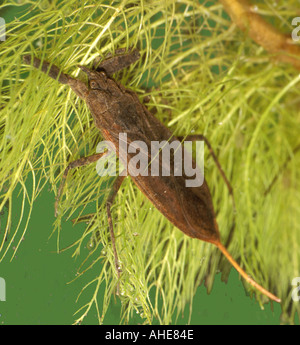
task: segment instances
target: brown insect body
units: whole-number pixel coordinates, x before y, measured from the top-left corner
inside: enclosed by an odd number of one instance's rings
[[[186,188],[186,176],[175,176],[172,168],[169,176],[151,176],[150,146],[153,141],[166,141],[171,142],[178,139],[157,119],[151,113],[139,100],[136,94],[115,81],[108,74],[105,70],[96,71],[80,66],[89,78],[89,87],[83,82],[61,73],[57,67],[44,62],[42,66],[39,59],[34,58],[33,65],[44,72],[48,72],[49,76],[64,84],[68,84],[78,96],[86,102],[92,114],[96,126],[101,132],[106,140],[112,142],[121,161],[129,163],[135,153],[119,152],[119,134],[124,132],[127,136],[127,144],[137,141],[145,142],[149,150],[143,153],[148,159],[150,171],[146,177],[141,174],[135,176],[131,176],[136,185],[162,214],[178,228],[188,236],[215,244],[223,253],[231,263],[246,280],[260,291],[275,301],[280,302],[280,299],[261,287],[246,274],[234,260],[221,243],[210,191],[205,180],[200,187]],[[31,57],[26,55],[23,60],[30,65]],[[174,162],[174,155],[171,149],[171,162]],[[160,166],[163,164],[160,156]],[[135,54],[135,61],[139,57]]]
[[[83,98],[86,102],[93,116],[96,126],[102,133],[106,140],[113,142],[121,161],[127,160],[127,166],[135,154],[127,152],[119,153],[119,133],[127,133],[127,144],[138,141],[144,142],[150,150],[145,155],[150,154],[152,141],[169,141],[178,140],[162,123],[157,120],[145,106],[141,104],[136,94],[106,76],[105,72],[88,71],[90,88]],[[130,176],[138,187],[163,215],[182,231],[188,235],[205,241],[214,242],[219,242],[219,234],[215,218],[211,196],[206,182],[200,187],[186,188],[184,176],[174,176],[172,169],[169,176],[152,176],[150,163],[148,176]],[[174,162],[174,155],[172,150],[170,162]]]

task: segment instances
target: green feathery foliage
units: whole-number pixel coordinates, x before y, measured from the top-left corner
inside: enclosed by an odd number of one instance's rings
[[[291,280],[299,275],[300,241],[299,210],[300,206],[300,158],[296,149],[299,145],[299,129],[300,77],[291,66],[276,64],[270,56],[233,25],[220,4],[214,1],[170,0],[79,1],[75,0],[14,1],[4,0],[1,10],[14,6],[19,6],[20,16],[6,25],[7,40],[0,43],[1,92],[0,117],[0,209],[2,213],[0,241],[1,259],[6,255],[13,242],[17,250],[27,229],[34,202],[45,185],[50,182],[55,196],[64,170],[68,163],[80,157],[93,154],[102,137],[93,124],[87,106],[69,89],[22,62],[22,56],[28,53],[56,64],[73,77],[85,78],[76,65],[91,66],[94,59],[120,48],[138,47],[143,58],[115,77],[124,85],[137,92],[141,100],[147,96],[150,100],[147,105],[157,118],[178,135],[205,134],[219,157],[220,162],[234,189],[236,205],[236,213],[227,189],[210,155],[205,155],[205,175],[212,194],[223,243],[227,241],[234,222],[235,226],[228,249],[247,272],[262,285],[282,298],[282,322],[293,322],[300,306],[291,299]],[[139,313],[142,323],[152,323],[154,318],[163,324],[171,324],[192,300],[198,286],[204,279],[210,292],[216,271],[222,270],[223,280],[227,279],[231,266],[212,245],[187,237],[168,222],[127,178],[118,194],[113,207],[113,213],[116,244],[122,271],[120,282],[122,310],[121,323],[128,323],[133,313]],[[117,279],[104,202],[112,182],[111,178],[99,178],[94,165],[76,169],[69,174],[59,208],[59,215],[53,229],[53,236],[57,236],[57,250],[68,249],[77,257],[86,245],[91,249],[79,269],[76,278],[82,281],[82,294],[87,294],[89,302],[78,310],[75,323],[81,323],[92,307],[97,309],[99,324],[103,321],[117,284]],[[276,5],[268,1],[258,4],[258,9],[283,32],[292,33],[291,21],[299,4],[296,0],[287,1],[277,0]],[[86,224],[69,247],[63,240],[64,223],[71,219]],[[245,283],[246,290],[254,294],[262,306],[269,301]],[[85,279],[86,270],[94,270],[96,278],[90,282]],[[265,193],[274,176],[276,181],[269,192]],[[21,213],[15,210],[19,202]]]

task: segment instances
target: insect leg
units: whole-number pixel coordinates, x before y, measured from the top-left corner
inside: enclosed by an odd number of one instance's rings
[[[55,215],[56,217],[58,213],[57,210],[59,201],[63,190],[68,173],[71,169],[83,166],[88,165],[95,162],[108,152],[103,152],[105,153],[100,153],[85,157],[83,157],[70,163],[66,168],[63,174],[62,180],[60,184],[56,198],[55,205]]]
[[[112,242],[114,254],[115,265],[118,277],[119,280],[120,278],[121,269],[119,267],[118,257],[115,242],[115,237],[114,233],[113,226],[111,211],[111,207],[119,189],[123,181],[126,176],[118,176],[113,185],[107,200],[106,202],[106,206],[108,218],[110,234]],[[119,283],[117,286],[117,294],[119,294]]]
[[[72,89],[79,97],[84,99],[87,94],[88,94],[88,88],[85,84],[85,83],[79,80],[75,79],[68,75],[61,72],[60,68],[48,62],[44,61],[43,62],[39,59],[35,57],[32,59],[31,55],[24,55],[23,59],[26,64],[30,65],[32,60],[32,62],[33,66],[38,69],[40,68],[42,72],[46,73],[51,78],[56,80],[61,83],[69,85]]]
[[[214,160],[216,165],[218,168],[222,177],[226,184],[229,191],[229,193],[232,199],[234,214],[234,218],[233,223],[229,232],[229,234],[226,241],[225,246],[228,247],[232,239],[235,227],[235,216],[236,210],[234,197],[233,193],[233,189],[222,168],[215,153],[214,152],[210,143],[206,137],[203,135],[197,134],[195,135],[189,135],[185,137],[178,137],[179,140],[189,140],[194,141],[198,140],[200,141],[204,141],[208,148],[210,153]]]
[[[294,156],[300,149],[300,145],[298,145],[293,149],[292,153],[293,154],[289,156],[279,169],[277,173],[274,177],[269,185],[266,189],[264,193],[264,197],[265,196],[270,192],[272,188],[275,184],[280,175],[287,166],[288,164]]]
[[[211,145],[208,140],[204,135],[200,135],[196,134],[197,135],[189,135],[185,137],[181,136],[178,136],[177,138],[182,141],[182,140],[199,141],[204,141],[208,148],[210,153],[214,160],[219,170],[222,177],[226,184],[230,194],[233,200],[234,208],[235,206],[234,197],[233,193],[233,189],[222,168],[215,153],[214,152]]]
[[[111,207],[113,203],[115,197],[123,181],[126,176],[118,176],[118,177],[115,181],[109,194],[106,202],[106,206],[108,219],[110,234],[111,239],[113,248],[115,265],[118,277],[119,280],[121,272],[121,269],[119,268],[119,264],[118,257],[115,242],[115,237],[113,228],[113,224],[111,212]],[[84,216],[83,216],[78,219],[72,220],[73,224],[79,223],[82,222],[90,221],[90,219],[94,217],[94,214],[89,214]],[[117,294],[119,294],[119,283],[117,286]]]
[[[125,49],[119,49],[115,51],[116,55],[106,58],[99,64],[98,58],[94,63],[94,68],[97,70],[103,70],[107,73],[106,74],[110,76],[115,73],[127,67],[138,60],[140,57],[139,51],[137,49],[133,49],[125,53]]]

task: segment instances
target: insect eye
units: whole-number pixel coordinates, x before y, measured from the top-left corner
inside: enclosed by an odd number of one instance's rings
[[[97,82],[92,80],[91,82],[90,80],[90,85],[91,89],[96,89],[98,85],[97,86]]]

